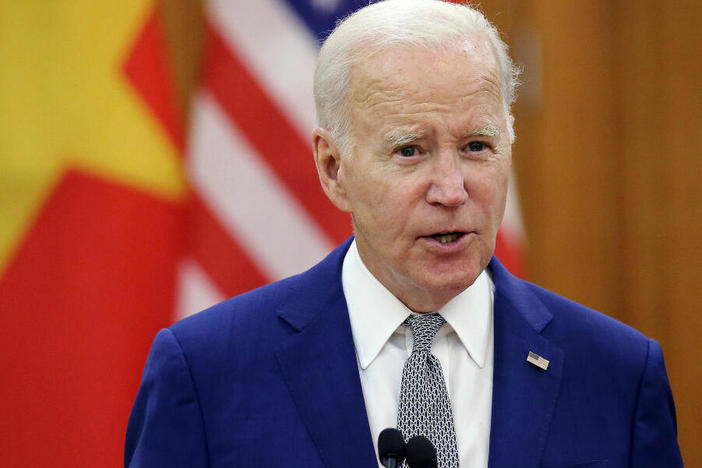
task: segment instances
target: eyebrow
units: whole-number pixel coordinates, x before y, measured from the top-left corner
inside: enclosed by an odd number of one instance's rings
[[[491,124],[485,126],[475,130],[471,132],[466,136],[471,137],[476,136],[489,137],[497,137],[501,134],[499,128]]]
[[[394,146],[400,146],[408,144],[420,139],[426,136],[422,133],[418,132],[409,132],[399,129],[388,132],[385,137],[385,140],[389,145]]]
[[[422,138],[426,135],[421,132],[410,132],[400,129],[396,129],[387,133],[385,137],[385,142],[392,146],[400,146],[409,144]],[[492,124],[489,124],[485,126],[472,131],[465,136],[469,138],[477,136],[484,137],[499,137],[500,133],[501,133],[498,127]]]

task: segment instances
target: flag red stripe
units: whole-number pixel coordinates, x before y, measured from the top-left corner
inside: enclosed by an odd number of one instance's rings
[[[294,195],[311,216],[336,244],[352,234],[348,215],[336,209],[324,196],[314,169],[311,148],[300,136],[288,120],[280,111],[239,58],[232,52],[214,27],[210,26],[207,33],[208,38],[203,80],[206,87],[213,95],[231,121],[241,130],[260,156]]]
[[[214,215],[197,193],[193,193],[191,197],[186,225],[188,231],[188,241],[191,253],[222,294],[228,297],[241,293],[262,285],[270,281],[255,265],[252,260]]]
[[[525,269],[521,247],[518,242],[513,241],[505,230],[501,229],[498,233],[496,244],[495,254],[506,267],[515,275],[524,278],[525,276]]]

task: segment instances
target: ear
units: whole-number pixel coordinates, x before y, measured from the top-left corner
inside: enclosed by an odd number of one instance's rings
[[[317,128],[313,131],[312,138],[314,157],[317,171],[323,190],[332,203],[338,208],[343,211],[350,212],[350,205],[341,174],[342,163],[340,151],[330,132],[325,129]]]

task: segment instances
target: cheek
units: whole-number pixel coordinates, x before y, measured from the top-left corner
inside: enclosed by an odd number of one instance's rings
[[[403,176],[400,174],[394,174],[382,167],[370,167],[362,174],[358,174],[355,181],[356,190],[360,200],[367,210],[371,210],[379,217],[395,216],[398,210],[402,210],[403,205],[407,202],[413,192],[417,190],[416,183],[409,177]]]
[[[359,214],[366,213],[369,205],[372,205],[372,201],[376,196],[373,186],[369,181],[369,177],[363,167],[359,168],[355,162],[351,162],[342,167],[343,171],[340,171],[340,182],[343,186],[350,206],[350,211],[358,216]]]
[[[411,226],[417,223],[417,218],[415,214],[417,203],[412,191],[417,189],[413,186],[408,184],[404,184],[396,179],[388,180],[381,181],[377,180],[366,181],[362,198],[356,205],[356,217],[364,226],[367,231],[375,233],[376,239],[395,244],[400,243],[405,238],[405,234]]]
[[[481,205],[484,211],[501,215],[504,208],[508,183],[508,170],[503,170],[503,168],[493,167],[478,173],[474,173],[468,177],[467,184],[469,194],[471,199]]]
[[[385,186],[370,176],[367,172],[364,174],[357,170],[352,172],[348,171],[345,178],[345,184],[351,212],[353,216],[356,225],[366,231],[372,231],[376,232],[383,229],[382,223],[383,219],[382,213],[387,205],[387,190]]]

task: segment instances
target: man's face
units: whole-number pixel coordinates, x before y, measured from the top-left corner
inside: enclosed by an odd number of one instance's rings
[[[353,147],[350,155],[341,157],[337,173],[339,186],[343,188],[343,202],[336,205],[351,212],[358,250],[365,264],[378,280],[412,310],[423,312],[436,310],[473,283],[487,265],[494,250],[496,236],[504,211],[511,158],[511,151],[496,59],[483,36],[477,37],[444,52],[402,47],[366,59],[352,70],[350,96]]]

